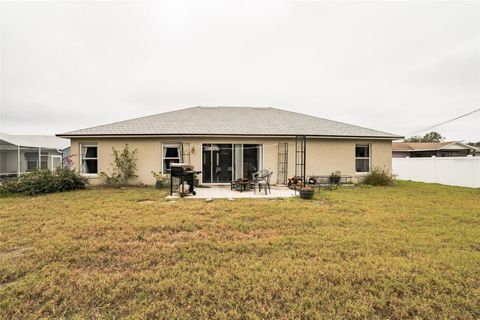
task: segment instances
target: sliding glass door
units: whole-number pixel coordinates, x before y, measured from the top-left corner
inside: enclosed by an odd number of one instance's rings
[[[204,144],[203,147],[203,164],[202,168],[203,176],[203,183],[229,183],[232,179],[233,170],[232,161],[232,157],[233,153],[231,144]]]
[[[243,178],[252,179],[253,173],[261,169],[262,165],[263,151],[263,146],[258,144],[204,144],[202,148],[203,161],[202,166],[202,183],[228,183],[234,179],[238,179]]]
[[[243,144],[243,178],[252,179],[253,173],[254,173],[260,170],[260,153],[261,145],[251,144]]]

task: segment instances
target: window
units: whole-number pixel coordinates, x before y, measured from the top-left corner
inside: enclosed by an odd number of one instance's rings
[[[62,156],[53,155],[52,157],[51,155],[51,166],[52,170],[63,167],[62,166]]]
[[[48,169],[48,156],[49,158],[48,154],[42,154],[41,157],[41,169]]]
[[[355,170],[357,173],[368,172],[370,171],[370,145],[367,144],[363,145],[359,144],[355,146]]]
[[[170,164],[173,163],[180,163],[180,146],[177,142],[177,144],[163,144],[163,171],[165,174],[167,170],[170,169]]]
[[[81,147],[80,159],[81,167],[81,173],[86,174],[97,174],[98,172],[98,164],[97,149],[97,145],[93,144],[82,144]]]
[[[37,169],[38,165],[38,161],[37,160],[27,159],[27,172],[31,172]]]
[[[25,152],[24,156],[25,156],[26,161],[27,165],[27,172],[31,172],[38,169],[39,160],[39,153],[35,151],[36,152]],[[48,153],[47,153],[43,151],[41,153],[40,169],[48,169]]]

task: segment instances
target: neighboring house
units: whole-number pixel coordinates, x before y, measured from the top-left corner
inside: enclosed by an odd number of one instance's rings
[[[274,108],[240,107],[195,107],[59,134],[57,136],[70,139],[74,165],[80,173],[90,178],[92,183],[98,182],[98,173],[102,171],[108,172],[112,162],[112,147],[121,150],[127,143],[131,149],[137,149],[137,181],[152,185],[154,181],[151,171],[166,171],[172,162],[181,162],[193,164],[196,170],[201,170],[200,184],[223,184],[242,177],[250,178],[253,172],[265,168],[273,171],[272,182],[282,184],[287,183],[287,177],[294,176],[305,159],[306,175],[328,175],[332,172],[339,170],[342,174],[357,177],[364,175],[374,166],[383,167],[391,171],[392,140],[402,138],[397,135]],[[301,147],[303,137],[306,137],[306,148]]]
[[[479,149],[458,141],[449,141],[451,142],[429,143],[420,143],[398,142],[392,142],[392,158],[419,157],[430,157],[434,156],[439,157],[461,157],[469,155],[475,155],[476,152],[479,152]]]
[[[11,176],[15,176],[19,174],[32,171],[38,168],[54,170],[53,169],[62,166],[62,162],[65,150],[69,148],[69,140],[53,136],[33,135],[9,135],[0,133],[0,177]]]

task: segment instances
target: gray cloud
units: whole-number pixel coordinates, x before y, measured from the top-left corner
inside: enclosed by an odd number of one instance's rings
[[[241,105],[274,106],[401,134],[416,130],[480,107],[480,4],[476,2],[353,2],[289,1],[192,1],[1,2],[0,131],[15,133],[55,133],[195,105]],[[471,117],[437,129],[450,139],[480,140],[479,116]]]

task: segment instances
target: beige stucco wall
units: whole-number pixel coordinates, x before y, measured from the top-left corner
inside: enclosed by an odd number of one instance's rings
[[[330,139],[316,139],[307,141],[307,175],[328,175],[333,172],[338,170],[344,175],[350,175],[356,177],[360,177],[364,174],[355,174],[355,144],[371,144],[371,166],[384,168],[391,172],[392,151],[391,150],[391,141],[375,140],[352,140]]]
[[[79,143],[97,143],[98,149],[98,170],[107,172],[111,167],[112,157],[112,147],[121,150],[128,143],[131,149],[138,149],[137,159],[138,177],[135,182],[142,182],[146,184],[154,184],[154,179],[150,171],[160,171],[162,167],[162,143],[175,143],[181,141],[190,143],[191,153],[191,164],[195,166],[197,170],[202,170],[202,143],[264,144],[263,157],[263,167],[273,171],[272,182],[276,183],[278,168],[278,142],[288,142],[288,178],[295,175],[295,140],[291,138],[242,138],[236,137],[214,138],[207,137],[203,138],[191,137],[192,138],[145,137],[141,138],[105,138],[71,139],[71,145],[73,165],[78,172],[79,152]],[[343,174],[361,178],[361,174],[355,174],[355,144],[371,144],[372,166],[377,166],[385,168],[391,171],[392,152],[391,141],[385,140],[322,139],[311,138],[307,139],[307,164],[306,169],[307,175],[328,175],[332,172],[339,170]],[[95,184],[100,182],[97,176],[89,176],[90,182]]]

